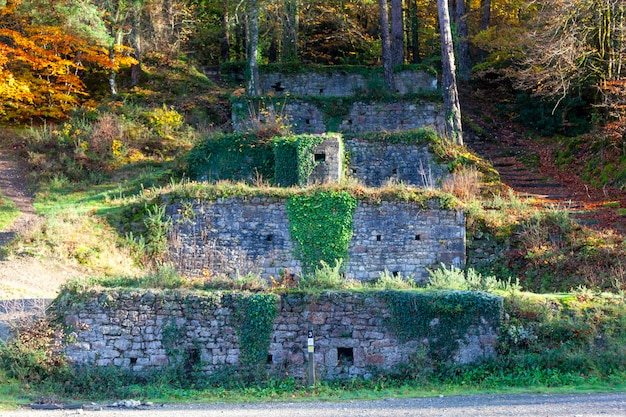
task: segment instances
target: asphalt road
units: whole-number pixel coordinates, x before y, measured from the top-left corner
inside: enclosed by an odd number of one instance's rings
[[[605,394],[557,395],[531,394],[458,396],[408,399],[394,399],[375,401],[331,402],[263,403],[233,404],[218,403],[186,405],[155,405],[150,407],[135,409],[126,409],[107,407],[100,409],[43,410],[20,410],[0,412],[0,416],[30,417],[83,415],[102,417],[204,417],[208,416],[231,417],[375,417],[430,416],[446,417],[459,416],[486,417],[505,416],[527,417],[534,416],[559,417],[586,417],[597,416],[626,417],[626,392]]]

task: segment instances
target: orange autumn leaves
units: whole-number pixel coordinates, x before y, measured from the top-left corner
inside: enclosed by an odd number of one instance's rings
[[[134,61],[129,55],[127,48],[117,48],[114,60],[110,59],[109,51],[105,46],[72,34],[60,27],[39,25],[34,23],[32,17],[17,10],[21,0],[9,0],[5,6],[0,9],[0,121],[14,121],[21,122],[31,120],[57,119],[65,117],[71,109],[84,102],[88,96],[83,78],[87,73],[117,70],[120,66],[130,64]]]

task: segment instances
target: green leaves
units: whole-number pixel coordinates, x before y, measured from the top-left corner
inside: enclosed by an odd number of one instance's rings
[[[503,313],[503,301],[501,297],[487,293],[472,291],[433,291],[423,292],[389,291],[384,294],[392,316],[387,320],[400,341],[420,340],[427,337],[429,341],[429,355],[432,359],[445,361],[450,360],[459,346],[459,339],[463,338],[472,325],[480,325],[482,318],[495,327],[499,323]]]
[[[240,350],[240,361],[244,372],[249,372],[252,377],[261,377],[264,372],[264,367],[267,357],[271,334],[273,330],[273,323],[278,313],[277,305],[278,301],[278,296],[274,294],[252,294],[241,293],[233,295],[237,298],[237,308],[234,316],[237,323],[236,329]]]
[[[295,195],[288,200],[286,205],[291,237],[295,244],[295,255],[300,258],[304,273],[311,273],[320,265],[320,261],[333,265],[338,260],[346,258],[348,248],[353,232],[353,215],[357,205],[357,199],[344,191],[324,191],[310,195]]]
[[[275,166],[275,182],[281,186],[306,186],[310,176],[317,164],[314,158],[314,147],[323,142],[328,137],[317,135],[298,135],[296,136],[278,137],[273,139]]]

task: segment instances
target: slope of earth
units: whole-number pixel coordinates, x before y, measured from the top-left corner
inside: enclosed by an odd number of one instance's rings
[[[612,230],[621,235],[626,234],[626,219],[620,214],[620,209],[626,208],[626,193],[613,189],[598,190],[582,182],[578,174],[583,170],[572,169],[566,170],[559,169],[555,163],[554,153],[556,145],[548,140],[532,138],[523,126],[508,119],[499,114],[497,92],[465,85],[462,90],[462,111],[472,122],[474,130],[470,125],[465,144],[482,157],[490,161],[500,174],[502,182],[510,187],[520,197],[532,197],[536,204],[546,207],[555,207],[568,210],[580,224],[599,230]]]
[[[0,150],[0,189],[4,195],[14,201],[21,214],[8,230],[0,230],[0,300],[23,298],[54,298],[60,287],[70,278],[83,276],[83,273],[75,268],[51,259],[30,257],[13,257],[9,259],[2,255],[2,247],[12,240],[17,234],[23,233],[36,226],[38,219],[33,206],[33,200],[26,183],[25,171],[20,164],[17,155],[9,150]]]

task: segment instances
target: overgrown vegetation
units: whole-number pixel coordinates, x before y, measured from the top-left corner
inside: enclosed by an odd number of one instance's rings
[[[291,237],[296,244],[295,255],[301,260],[303,271],[307,274],[315,270],[321,261],[330,264],[346,259],[349,244],[353,234],[352,220],[357,204],[356,198],[345,192],[321,192],[316,194],[306,195],[295,195],[287,201],[286,207]]]
[[[267,357],[274,320],[278,313],[277,309],[278,297],[273,294],[257,294],[249,295],[245,294],[237,297],[238,308],[235,313],[235,319],[238,325],[236,329],[240,348],[240,360],[245,374],[254,381],[261,381],[267,379],[267,373],[266,369]]]
[[[492,325],[497,325],[503,313],[501,298],[485,293],[473,291],[457,291],[411,292],[390,291],[383,293],[391,314],[389,325],[394,331],[400,341],[419,340],[427,337],[429,341],[428,348],[428,357],[432,360],[438,362],[440,366],[451,358],[459,346],[459,339],[468,331],[470,326],[479,324],[481,317]]]
[[[14,202],[6,197],[0,193],[0,230],[5,230],[9,228],[12,224],[15,219],[19,216],[20,212]]]
[[[207,290],[224,289],[256,292],[241,298],[243,354],[257,385],[251,387],[227,372],[210,380],[201,377],[188,351],[176,345],[177,326],[169,326],[169,352],[181,360],[158,374],[138,376],[113,368],[69,368],[59,351],[57,327],[42,319],[16,329],[15,337],[0,347],[0,397],[30,399],[141,397],[171,400],[259,397],[263,399],[356,396],[361,388],[396,395],[430,392],[466,392],[468,386],[495,391],[513,387],[589,386],[603,389],[622,388],[626,372],[624,292],[626,288],[626,251],[620,231],[590,229],[562,207],[537,208],[533,201],[505,191],[494,168],[467,149],[439,141],[434,131],[358,135],[364,140],[428,145],[452,174],[443,185],[447,193],[419,191],[401,184],[374,190],[355,184],[337,184],[298,191],[267,187],[267,183],[302,184],[311,164],[302,164],[290,179],[285,168],[299,153],[277,153],[271,138],[290,135],[290,123],[279,112],[285,98],[263,97],[266,108],[242,106],[240,110],[253,118],[246,133],[226,134],[232,94],[207,79],[201,64],[174,50],[184,44],[184,33],[153,33],[147,38],[150,51],[143,56],[139,84],[131,88],[130,73],[121,72],[117,80],[123,91],[113,98],[103,99],[109,68],[120,68],[107,61],[108,54],[74,33],[48,32],[30,12],[6,32],[5,55],[0,62],[7,98],[0,107],[0,119],[28,121],[30,127],[5,146],[17,148],[30,165],[30,178],[36,189],[36,210],[45,217],[2,250],[9,255],[63,259],[97,276],[74,284],[73,295],[91,286]],[[472,269],[442,268],[432,271],[429,288],[495,292],[504,296],[504,321],[497,359],[471,368],[434,363],[426,350],[417,352],[393,379],[382,377],[342,384],[320,384],[310,390],[294,379],[268,380],[252,371],[262,362],[277,292],[299,289],[311,293],[333,289],[388,291],[397,323],[409,322],[409,314],[418,312],[414,298],[432,298],[428,307],[442,307],[465,324],[466,312],[484,308],[496,314],[490,296],[478,296],[474,303],[466,292],[419,293],[412,278],[385,273],[366,285],[345,280],[341,273],[356,197],[373,203],[388,197],[425,204],[435,198],[443,208],[465,208]],[[268,282],[247,270],[230,277],[208,273],[194,278],[179,275],[168,263],[165,254],[167,223],[162,198],[246,198],[260,195],[287,198],[306,275]],[[562,169],[577,172],[592,186],[623,189],[626,183],[626,165],[620,81],[602,84],[604,102],[592,112],[589,103],[596,76],[577,81],[581,96],[569,94],[558,102],[516,92],[499,81],[487,87],[489,97],[509,94],[499,116],[519,120],[535,133],[571,135],[542,140],[555,145],[555,160]],[[373,36],[372,4],[347,1],[345,9],[312,1],[306,4],[301,25],[308,41],[302,57],[314,63],[370,63],[378,60],[380,44]],[[522,40],[503,46],[509,30],[527,22],[546,22],[551,7],[546,7],[539,20],[495,9],[498,30],[484,31],[473,39],[491,55],[479,68],[480,89],[489,84],[486,79],[510,76],[510,60],[529,55]],[[312,98],[332,128],[356,99],[398,100],[396,96],[379,93],[381,85],[371,80],[360,98]],[[27,62],[14,57],[23,40],[17,36],[27,22],[34,23],[28,36],[73,50],[52,58],[45,67],[57,70],[52,76],[38,73],[35,64],[50,52],[34,46],[27,55],[37,60]],[[411,51],[413,58],[436,63],[435,26],[432,12],[425,4],[423,35]],[[208,33],[189,40],[200,59],[216,64],[219,53],[205,39],[219,37],[215,22],[194,26],[195,33]],[[0,230],[10,224],[18,212],[6,198],[0,198]],[[431,357],[455,344],[443,336],[429,349]],[[477,260],[481,242],[486,241],[498,256]],[[334,66],[316,70],[376,72],[362,67]],[[301,63],[288,63],[278,69],[293,73],[304,68]],[[76,28],[71,21],[56,15],[58,28]],[[2,15],[3,23],[18,11],[12,2]],[[186,176],[218,181],[213,185],[185,181]],[[82,63],[72,62],[77,47],[82,46]],[[337,212],[324,208],[329,201],[339,202]],[[307,153],[317,139],[302,139]],[[413,95],[404,99],[419,101],[433,95]],[[578,36],[580,31],[562,30],[563,35]],[[543,49],[533,46],[534,62]],[[13,83],[7,68],[17,76],[18,84]],[[524,162],[537,165],[538,155]],[[244,180],[247,185],[219,180]],[[272,48],[268,37],[263,50]],[[240,45],[230,48],[241,55]],[[88,90],[95,99],[86,102]],[[522,291],[546,292],[543,296]],[[188,16],[181,7],[179,17]]]

